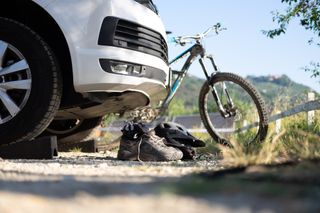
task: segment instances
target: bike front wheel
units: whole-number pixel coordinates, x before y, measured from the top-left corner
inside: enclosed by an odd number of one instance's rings
[[[260,141],[264,140],[267,134],[268,126],[268,117],[264,101],[258,91],[248,81],[237,75],[230,73],[216,73],[210,80],[205,82],[200,92],[199,99],[199,107],[200,115],[205,127],[214,140],[220,144],[232,146],[232,143],[250,143],[256,141]],[[218,97],[220,101],[216,101]]]

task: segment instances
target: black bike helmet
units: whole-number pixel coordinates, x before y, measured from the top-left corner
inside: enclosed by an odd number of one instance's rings
[[[159,137],[163,137],[169,142],[174,143],[178,142],[185,145],[193,147],[203,147],[206,145],[203,141],[196,138],[189,133],[186,128],[179,124],[178,124],[171,122],[164,122],[160,124],[155,128],[155,132]]]

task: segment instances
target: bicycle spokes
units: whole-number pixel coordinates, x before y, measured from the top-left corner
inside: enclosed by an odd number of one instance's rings
[[[214,99],[221,115],[225,118],[233,117],[236,116],[237,112],[237,109],[233,102],[232,97],[231,97],[226,84],[225,82],[220,82],[219,84],[215,85],[210,85]]]
[[[222,81],[211,85],[211,94],[213,95],[208,95],[207,108],[208,112],[212,114],[212,123],[216,126],[220,133],[222,138],[226,138],[228,140],[242,140],[249,141],[249,138],[257,135],[258,129],[255,124],[259,119],[259,115],[254,102],[248,93],[245,91],[238,85],[228,81]],[[223,126],[223,128],[219,128],[219,126]]]

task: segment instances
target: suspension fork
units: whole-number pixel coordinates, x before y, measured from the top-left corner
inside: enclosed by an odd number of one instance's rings
[[[226,95],[227,99],[227,104],[224,106],[221,102],[220,98],[217,91],[215,87],[211,82],[211,79],[214,78],[215,74],[219,72],[218,68],[212,56],[210,55],[202,56],[199,60],[199,62],[201,66],[206,77],[207,81],[208,84],[211,89],[212,94],[219,109],[219,111],[224,118],[230,117],[235,115],[234,104],[234,103],[228,91],[226,84],[223,81],[223,90]],[[213,67],[214,71],[211,76],[209,76],[207,67],[206,66],[204,62],[204,59],[207,59],[205,58],[209,59]]]

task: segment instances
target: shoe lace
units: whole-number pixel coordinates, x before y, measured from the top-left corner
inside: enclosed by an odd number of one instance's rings
[[[137,157],[138,161],[143,163],[143,162],[140,158],[140,153],[142,141],[142,137],[140,137],[140,140],[138,144],[138,152]]]

